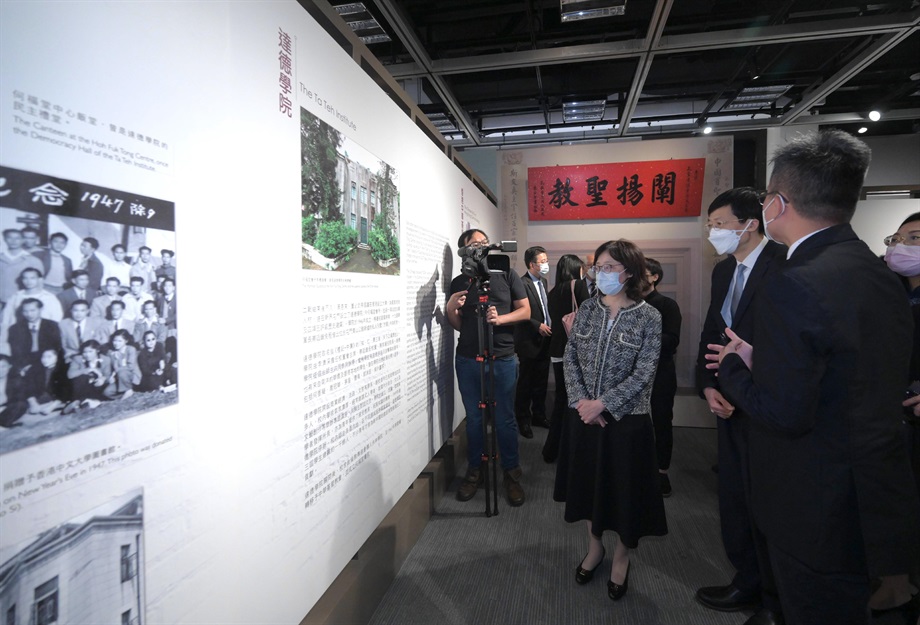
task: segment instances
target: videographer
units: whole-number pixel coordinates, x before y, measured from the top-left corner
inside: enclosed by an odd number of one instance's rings
[[[452,327],[460,332],[455,360],[458,383],[466,413],[466,430],[468,442],[468,470],[456,496],[459,501],[471,500],[484,479],[480,468],[484,446],[482,420],[482,411],[479,406],[482,397],[480,364],[476,359],[479,354],[479,321],[477,315],[477,301],[484,277],[490,291],[485,319],[493,328],[493,360],[486,359],[486,367],[493,366],[494,388],[494,418],[506,497],[511,506],[523,505],[525,497],[520,482],[522,474],[518,458],[518,433],[514,412],[514,399],[518,365],[514,350],[513,324],[530,320],[530,308],[524,286],[519,276],[509,270],[488,272],[486,276],[469,276],[471,261],[478,261],[478,266],[485,267],[485,255],[490,247],[487,235],[482,230],[470,229],[459,236],[458,245],[464,258],[464,273],[453,279],[447,309],[447,318]]]

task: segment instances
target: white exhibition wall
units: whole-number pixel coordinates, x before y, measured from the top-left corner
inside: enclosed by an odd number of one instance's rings
[[[53,529],[83,522],[88,512],[142,492],[143,552],[136,602],[146,623],[299,623],[462,418],[453,382],[453,332],[444,328],[442,312],[451,275],[457,274],[456,237],[468,223],[498,233],[498,210],[297,2],[45,2],[4,0],[0,7],[0,166],[174,202],[177,284],[183,340],[177,404],[65,435],[53,434],[0,456],[0,571]],[[301,107],[342,134],[371,169],[383,160],[398,173],[401,257],[389,274],[304,269],[301,235]],[[123,611],[69,588],[65,570],[59,572],[60,609],[78,609],[101,622],[116,622]],[[17,570],[0,583],[0,613],[18,600],[23,615],[32,601],[31,579]]]

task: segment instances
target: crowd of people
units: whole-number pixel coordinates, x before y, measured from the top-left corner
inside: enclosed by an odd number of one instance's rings
[[[88,236],[80,243],[81,259],[71,259],[65,252],[69,239],[65,233],[55,232],[48,237],[48,246],[43,248],[39,231],[31,227],[3,230],[4,247],[0,256],[0,427],[20,426],[25,416],[34,415],[39,418],[95,408],[103,402],[131,397],[136,392],[174,391],[178,370],[175,252],[165,248],[156,259],[150,247],[141,246],[130,260],[125,245],[117,244],[111,247],[111,257],[101,258],[98,240]]]
[[[753,611],[745,625],[867,624],[872,614],[893,612],[915,625],[920,609],[920,326],[920,253],[920,212],[907,218],[890,238],[882,262],[849,227],[871,155],[864,143],[839,130],[804,135],[776,151],[767,192],[738,187],[717,196],[707,211],[708,240],[723,260],[713,267],[710,300],[699,342],[696,383],[718,425],[718,501],[723,547],[735,571],[727,585],[699,588],[696,601],[713,611]],[[602,535],[612,531],[615,542],[607,593],[616,602],[628,591],[631,552],[643,537],[668,533],[663,498],[670,496],[671,427],[677,386],[674,358],[680,339],[681,315],[678,304],[655,289],[663,276],[661,265],[628,240],[605,241],[585,261],[569,253],[558,259],[554,289],[547,290],[548,259],[545,248],[534,246],[524,252],[525,273],[491,270],[488,306],[476,308],[476,279],[464,274],[454,279],[447,307],[449,323],[460,332],[455,365],[466,414],[469,466],[455,496],[462,502],[473,498],[482,482],[483,440],[480,362],[494,380],[494,423],[507,500],[514,507],[525,503],[517,436],[532,438],[534,425],[549,428],[541,456],[556,467],[553,499],[564,503],[564,520],[586,523],[588,549],[575,568],[575,583],[588,584],[607,554]],[[472,249],[490,246],[486,233],[475,229],[462,233],[457,246]],[[494,351],[484,355],[478,340],[480,314],[493,329]],[[551,364],[556,388],[550,416],[546,414],[547,378]]]

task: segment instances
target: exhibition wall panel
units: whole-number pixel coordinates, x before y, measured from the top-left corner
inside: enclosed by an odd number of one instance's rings
[[[70,610],[54,619],[116,622],[125,616],[149,623],[298,623],[463,418],[453,376],[454,335],[443,316],[450,280],[458,271],[456,236],[470,225],[498,234],[501,222],[497,208],[393,96],[395,83],[383,85],[365,69],[374,65],[351,33],[335,33],[329,7],[315,4],[309,12],[296,2],[3,2],[0,6],[0,215],[6,236],[1,250],[5,304],[11,305],[0,347],[11,358],[4,388],[12,400],[26,399],[22,384],[41,368],[46,345],[29,341],[29,297],[39,298],[48,348],[59,361],[48,368],[67,381],[14,418],[6,405],[0,439],[0,610]],[[66,570],[24,568],[38,550],[53,550],[101,509],[106,519],[124,517],[125,531],[89,551],[120,571],[99,596]],[[83,289],[67,294],[79,268],[92,278],[88,319],[74,300],[90,298]],[[31,264],[41,269],[41,285],[29,277]],[[35,230],[39,248],[22,250]],[[132,331],[113,338],[127,321]]]

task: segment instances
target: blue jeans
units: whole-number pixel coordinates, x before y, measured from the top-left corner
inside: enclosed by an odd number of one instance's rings
[[[495,402],[494,415],[501,465],[504,470],[510,470],[519,466],[518,449],[518,431],[514,413],[514,400],[518,369],[517,356],[502,357],[486,364],[486,375],[490,366],[494,366],[494,398]],[[466,414],[466,429],[468,445],[468,461],[470,469],[481,466],[483,447],[482,411],[479,407],[481,391],[480,363],[473,359],[457,355],[455,361],[458,384]]]

